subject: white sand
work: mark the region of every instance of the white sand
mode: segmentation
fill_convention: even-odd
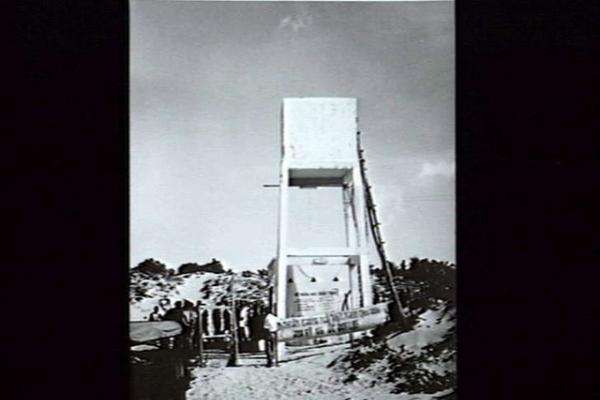
[[[428,310],[419,316],[419,322],[416,324],[415,329],[392,337],[388,340],[389,347],[394,350],[399,350],[401,346],[414,353],[417,353],[424,347],[441,341],[450,328],[454,326],[453,313],[449,313],[441,317],[441,310]]]
[[[417,394],[391,394],[394,384],[381,381],[371,388],[372,379],[384,375],[388,370],[387,360],[380,360],[367,370],[357,374],[359,379],[351,383],[343,384],[347,374],[342,365],[336,368],[327,368],[328,364],[348,351],[348,345],[289,347],[289,361],[282,363],[280,367],[266,369],[264,356],[260,354],[242,356],[239,367],[226,367],[226,361],[224,357],[210,359],[206,368],[197,368],[193,371],[194,379],[187,393],[186,400],[229,400],[246,399],[268,400],[272,399],[375,400],[433,400],[435,395]],[[211,290],[210,298],[202,301],[213,303],[222,300],[227,294],[227,284],[231,277],[225,274],[197,273],[170,278],[159,277],[156,282],[146,277],[134,277],[132,284],[146,286],[149,297],[130,303],[130,320],[145,320],[162,296],[170,297],[171,301],[183,299],[194,301],[203,297],[201,287],[210,286]],[[398,351],[403,344],[410,353],[419,353],[424,346],[438,342],[453,324],[449,315],[441,318],[438,310],[425,312],[413,331],[389,337],[388,344],[392,351]],[[243,277],[238,275],[236,289],[238,298],[262,297],[266,292],[261,289],[263,279],[257,276]],[[455,367],[452,365],[427,365],[428,369],[442,371]]]
[[[209,360],[207,368],[198,368],[194,370],[195,379],[186,395],[187,400],[212,400],[247,399],[268,400],[272,399],[343,400],[349,399],[354,400],[427,400],[432,399],[432,395],[423,395],[391,394],[392,385],[382,384],[372,388],[355,382],[348,384],[342,382],[343,374],[327,367],[328,363],[341,354],[349,345],[341,345],[321,347],[313,346],[290,350],[289,360],[274,368],[266,368],[264,356],[258,355],[243,357],[239,367],[225,367],[225,360]]]

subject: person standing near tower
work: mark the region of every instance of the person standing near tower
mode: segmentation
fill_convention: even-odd
[[[149,317],[149,321],[161,321],[162,319],[162,315],[160,311],[159,306],[155,306],[152,313],[151,313]]]
[[[193,303],[186,301],[183,309],[183,313],[187,322],[187,329],[188,331],[185,340],[185,347],[189,349],[193,348],[194,344],[195,338],[197,334],[198,314],[193,304]]]
[[[245,305],[241,308],[241,309],[239,313],[239,321],[238,323],[241,340],[245,341],[249,340],[249,307]]]
[[[163,298],[159,300],[159,311],[161,320],[165,318],[166,313],[171,309],[171,303],[169,298]]]
[[[265,348],[267,359],[267,367],[277,366],[277,357],[276,359],[275,354],[277,347],[277,334],[279,318],[269,311],[265,318],[263,326],[265,331],[266,344]]]
[[[175,308],[168,310],[165,315],[164,320],[169,320],[177,322],[181,325],[182,329],[182,333],[175,338],[174,348],[180,349],[184,347],[186,343],[187,336],[189,333],[189,322],[184,312],[183,305],[182,301],[175,301]]]

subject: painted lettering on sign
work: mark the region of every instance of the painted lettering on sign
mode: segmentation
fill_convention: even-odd
[[[293,308],[292,317],[298,317],[308,314],[321,314],[337,310],[340,301],[339,298],[339,289],[337,289],[306,292],[295,292],[293,299]]]
[[[305,339],[328,336],[334,336],[371,329],[385,322],[388,317],[387,311],[388,307],[387,302],[369,307],[339,312],[331,312],[324,315],[312,317],[300,317],[284,319],[279,322],[279,336],[280,340],[289,340],[301,338]]]

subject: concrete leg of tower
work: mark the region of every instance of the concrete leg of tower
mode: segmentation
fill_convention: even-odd
[[[373,303],[373,293],[371,281],[369,265],[367,256],[365,254],[361,254],[360,259],[361,259],[359,267],[360,269],[360,282],[362,294],[362,307],[370,307]]]
[[[343,205],[345,228],[345,238],[347,247],[356,248],[357,246],[357,226],[356,221],[354,218],[355,213],[355,209],[353,203],[354,201],[353,190],[351,186],[352,182],[348,182],[342,189],[343,199]]]
[[[360,268],[360,280],[359,284],[362,295],[362,306],[368,306],[372,305],[372,291],[369,266],[368,261],[367,223],[366,216],[366,205],[364,187],[359,165],[356,165],[352,171],[354,186],[354,201],[356,220],[358,241],[360,257],[358,268]]]
[[[352,248],[357,248],[358,238],[358,226],[356,218],[356,208],[352,177],[350,177],[342,188],[344,213],[346,246]],[[360,303],[360,282],[358,278],[358,265],[360,261],[357,257],[350,257],[348,261],[349,283],[351,294],[349,307],[352,308],[358,307]]]
[[[279,225],[278,240],[278,250],[276,282],[276,308],[275,312],[279,319],[286,319],[287,277],[287,249],[288,207],[288,198],[289,170],[284,159],[281,164],[280,181]],[[283,360],[285,353],[285,342],[277,343],[276,356],[278,360]]]

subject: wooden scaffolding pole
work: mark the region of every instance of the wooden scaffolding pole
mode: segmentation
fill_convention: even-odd
[[[392,321],[399,324],[402,328],[406,327],[406,318],[403,312],[403,309],[398,292],[394,284],[393,274],[389,263],[386,256],[380,228],[380,223],[377,217],[376,208],[366,175],[366,162],[363,156],[364,151],[361,146],[360,137],[360,132],[357,132],[357,144],[361,175],[363,181],[366,200],[367,204],[368,218],[372,234],[385,274],[387,283],[389,287],[392,296],[393,306],[390,313]]]

